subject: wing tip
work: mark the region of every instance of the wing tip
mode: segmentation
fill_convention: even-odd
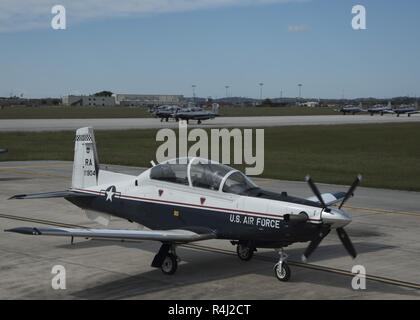
[[[37,228],[33,227],[18,227],[16,228],[15,228],[4,230],[6,232],[16,233],[20,234],[31,235],[40,235],[42,234]]]

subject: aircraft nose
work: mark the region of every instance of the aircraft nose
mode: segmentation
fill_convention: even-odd
[[[352,220],[352,216],[343,210],[332,208],[326,208],[322,213],[322,221],[327,224],[329,224],[334,228],[340,228],[345,226],[349,224]]]

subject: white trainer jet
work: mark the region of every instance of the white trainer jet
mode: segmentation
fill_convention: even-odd
[[[353,194],[361,179],[359,175],[347,192],[321,194],[311,178],[306,179],[315,196],[308,199],[304,199],[290,196],[285,192],[275,193],[260,188],[241,172],[225,165],[199,158],[179,158],[156,165],[137,176],[116,173],[100,169],[94,135],[93,128],[80,128],[76,133],[72,183],[68,190],[48,193],[16,195],[10,199],[63,198],[85,210],[89,218],[107,226],[111,216],[116,216],[149,228],[145,230],[130,230],[50,227],[20,227],[6,231],[29,235],[43,235],[90,238],[153,240],[163,243],[152,263],[153,267],[161,268],[163,274],[175,274],[179,260],[175,248],[180,244],[209,239],[219,239],[230,240],[232,244],[237,246],[237,253],[240,259],[247,261],[251,259],[256,248],[273,248],[278,250],[280,257],[274,268],[276,277],[281,281],[289,280],[291,273],[283,248],[297,242],[310,242],[302,257],[306,260],[325,237],[334,229],[350,255],[356,258],[356,252],[344,228],[352,220],[350,215],[341,208]],[[337,208],[332,206],[341,202]]]

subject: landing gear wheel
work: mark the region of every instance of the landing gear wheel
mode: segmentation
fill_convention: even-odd
[[[201,124],[202,123],[201,120],[198,120],[198,124]]]
[[[283,262],[284,263],[277,263],[274,268],[275,275],[279,281],[285,282],[289,281],[289,280],[291,276],[291,272],[290,268],[287,263]]]
[[[164,274],[168,275],[172,275],[176,272],[178,264],[177,259],[177,257],[173,254],[169,253],[165,258],[161,266],[161,270]]]
[[[254,250],[253,248],[245,245],[239,244],[237,246],[237,254],[239,258],[243,261],[247,261],[251,260],[253,256]]]

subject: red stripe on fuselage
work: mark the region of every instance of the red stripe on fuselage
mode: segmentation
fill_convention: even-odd
[[[196,205],[192,204],[172,201],[149,198],[138,197],[125,195],[121,195],[117,198],[123,198],[129,200],[140,200],[148,202],[153,202],[169,204],[174,204],[182,206],[187,206],[196,208],[201,209],[210,209],[222,211],[226,213],[239,213],[247,215],[260,215],[284,219],[282,215],[274,215],[272,214],[241,210],[237,209],[233,209],[217,207],[200,205]],[[83,189],[72,189],[84,193],[92,193],[100,195],[104,195],[100,192],[91,190]],[[319,222],[322,220],[314,219],[309,219],[309,221]]]

